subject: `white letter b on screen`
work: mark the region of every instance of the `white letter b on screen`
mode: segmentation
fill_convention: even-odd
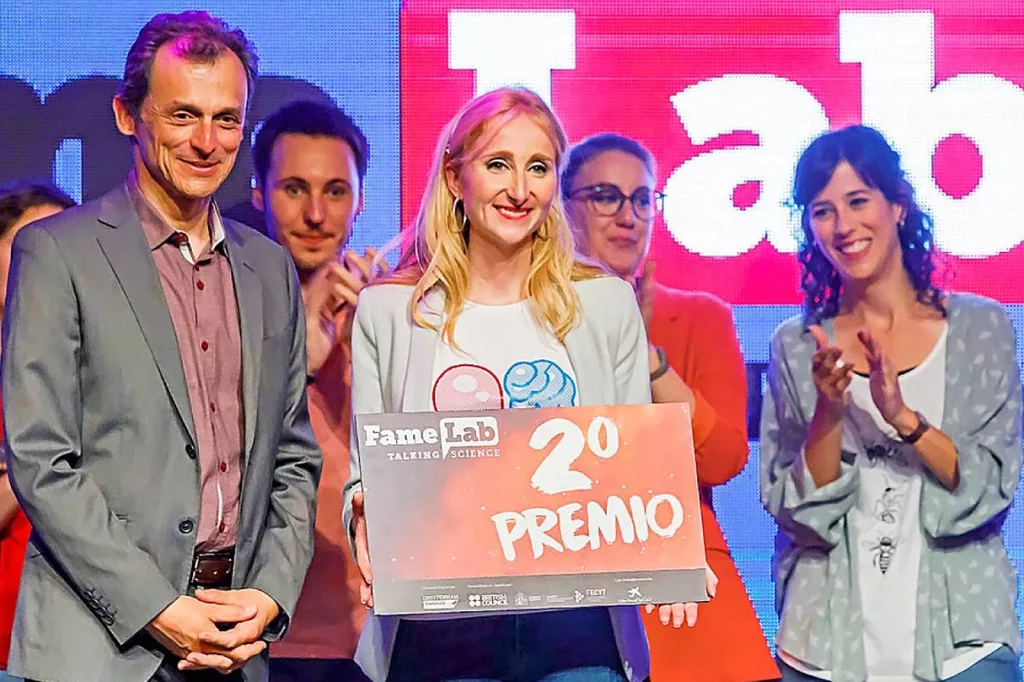
[[[1009,250],[1024,240],[1024,212],[1014,199],[1024,186],[1024,91],[1011,82],[992,74],[960,74],[935,85],[934,16],[929,12],[880,13],[843,11],[840,15],[840,60],[862,64],[862,121],[880,130],[900,152],[904,167],[922,205],[933,213],[936,224],[936,242],[941,249],[960,256],[987,257]],[[932,162],[937,144],[952,134],[960,134],[974,141],[982,155],[982,176],[975,190],[960,199],[948,196],[933,179]]]

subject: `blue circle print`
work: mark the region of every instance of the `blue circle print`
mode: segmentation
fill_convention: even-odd
[[[503,381],[505,392],[508,397],[508,407],[515,408],[568,407],[574,406],[576,401],[576,385],[572,378],[557,364],[549,360],[539,360],[515,362],[506,373]]]

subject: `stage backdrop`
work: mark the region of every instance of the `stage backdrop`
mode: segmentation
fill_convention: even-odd
[[[828,128],[862,121],[881,129],[900,150],[921,200],[935,215],[944,286],[991,296],[1006,304],[1020,332],[1024,327],[1024,204],[1016,200],[1024,180],[1024,3],[992,0],[847,1],[823,0],[678,0],[559,2],[377,0],[279,3],[214,0],[204,3],[111,0],[102,8],[94,2],[9,0],[0,3],[0,177],[49,176],[78,199],[92,199],[121,179],[127,168],[127,146],[113,126],[110,105],[128,48],[138,29],[152,13],[202,7],[243,28],[261,51],[261,73],[250,127],[283,102],[300,97],[332,98],[350,112],[369,136],[371,154],[364,213],[358,222],[353,246],[381,245],[413,216],[440,128],[469,96],[503,84],[522,83],[540,92],[561,116],[572,141],[603,130],[639,137],[658,157],[660,187],[669,197],[654,230],[652,253],[660,280],[671,286],[708,290],[732,303],[750,379],[751,457],[746,471],[715,493],[715,507],[770,640],[776,629],[769,564],[775,527],[758,502],[756,428],[770,333],[781,320],[796,313],[795,221],[785,201],[796,156],[811,137]],[[225,207],[247,201],[253,165],[245,152],[219,199]],[[1024,519],[1019,505],[1006,524],[1007,547],[1018,570],[1024,565]]]

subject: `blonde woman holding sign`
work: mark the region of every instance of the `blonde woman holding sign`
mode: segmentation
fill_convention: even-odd
[[[561,125],[544,101],[528,90],[507,87],[471,100],[442,132],[427,190],[407,248],[394,275],[362,292],[354,324],[352,348],[354,414],[649,403],[651,399],[644,327],[631,287],[624,282],[578,260],[559,198],[558,168],[567,144]],[[525,682],[641,682],[649,675],[649,655],[636,607],[600,607],[520,614],[409,620],[370,616],[356,658],[370,677],[376,681],[521,680]],[[365,582],[362,597],[372,607],[372,571],[367,546],[356,437],[352,438],[352,476],[345,498],[346,521]],[[661,606],[662,622],[678,627],[696,619],[696,604]],[[462,391],[467,380],[495,381],[494,391]]]

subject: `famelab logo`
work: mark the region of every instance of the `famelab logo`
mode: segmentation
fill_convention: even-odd
[[[388,461],[436,460],[490,458],[500,457],[498,424],[496,418],[489,416],[449,417],[440,419],[438,428],[403,428],[393,429],[383,428],[378,424],[363,424],[362,446],[367,447],[378,447],[395,448],[386,452]]]

